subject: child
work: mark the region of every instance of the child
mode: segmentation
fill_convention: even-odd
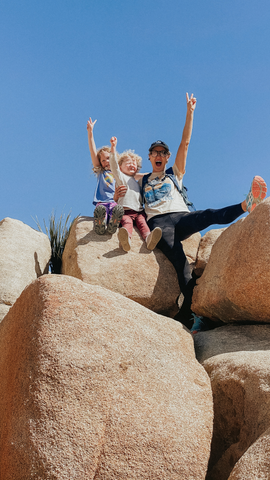
[[[94,211],[94,231],[99,235],[104,235],[107,225],[107,232],[110,234],[114,234],[118,227],[124,212],[124,208],[116,203],[113,198],[115,190],[115,181],[112,172],[111,172],[109,159],[110,155],[110,147],[104,146],[97,151],[93,134],[93,130],[96,120],[93,123],[91,116],[87,122],[88,140],[89,146],[94,172],[97,176],[97,186],[94,195],[94,199],[93,203],[96,207]]]
[[[117,185],[127,185],[127,192],[125,196],[120,198],[118,202],[124,207],[124,214],[121,223],[121,227],[118,233],[118,237],[124,251],[129,252],[131,245],[130,240],[132,235],[133,227],[133,222],[135,222],[149,250],[153,250],[156,246],[162,236],[162,232],[160,228],[156,228],[151,232],[147,224],[142,205],[142,199],[139,185],[136,180],[142,176],[137,173],[141,166],[142,158],[131,151],[127,151],[121,154],[117,160],[116,148],[117,140],[115,136],[110,139],[111,145],[110,165]]]

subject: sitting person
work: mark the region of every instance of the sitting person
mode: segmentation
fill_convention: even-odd
[[[191,309],[192,293],[197,280],[193,278],[191,269],[183,250],[181,242],[193,234],[202,230],[214,224],[227,224],[232,222],[245,212],[251,211],[265,198],[267,190],[265,181],[259,176],[254,177],[249,194],[245,200],[238,204],[215,210],[211,209],[190,212],[184,198],[181,194],[183,189],[182,180],[185,172],[187,153],[192,131],[194,110],[196,106],[196,99],[191,95],[186,94],[187,104],[187,115],[180,145],[172,169],[166,170],[166,166],[171,154],[168,147],[164,142],[159,140],[151,144],[149,151],[149,159],[152,165],[152,173],[144,175],[139,181],[142,188],[142,192],[148,226],[152,229],[159,227],[162,231],[162,237],[157,246],[173,264],[177,273],[180,289],[185,298],[177,318],[190,329],[193,323],[190,319],[192,313]]]
[[[124,214],[121,221],[121,227],[119,230],[118,235],[119,241],[124,251],[128,252],[131,247],[131,238],[133,230],[133,223],[135,223],[146,243],[148,249],[153,250],[160,239],[162,233],[159,227],[155,228],[151,233],[146,221],[145,215],[143,211],[141,193],[137,180],[141,175],[137,173],[141,166],[142,159],[132,151],[127,151],[123,153],[117,158],[116,150],[117,140],[115,136],[110,139],[111,147],[110,164],[117,186],[125,185],[127,187],[127,191],[124,196],[119,198],[118,202],[124,209]]]
[[[114,201],[115,187],[115,181],[112,172],[111,172],[109,159],[110,155],[110,146],[101,147],[97,152],[94,139],[93,130],[96,120],[93,122],[90,117],[87,126],[89,148],[93,166],[93,170],[97,177],[97,186],[94,195],[93,203],[96,207],[94,211],[94,230],[99,235],[103,235],[106,230],[106,225],[108,234],[114,234],[118,227],[121,219],[124,213],[124,209]],[[121,193],[119,190],[119,194],[123,194],[123,188]]]

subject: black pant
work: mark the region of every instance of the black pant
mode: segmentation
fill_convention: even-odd
[[[190,297],[191,300],[194,283],[191,281],[192,277],[192,272],[190,266],[184,253],[181,241],[185,240],[193,234],[202,230],[214,224],[227,224],[232,222],[242,214],[244,213],[240,203],[235,205],[216,210],[210,209],[192,212],[184,212],[168,213],[155,216],[148,220],[149,228],[152,230],[157,227],[162,228],[162,237],[157,246],[162,251],[175,267],[177,273],[180,289],[185,297]]]

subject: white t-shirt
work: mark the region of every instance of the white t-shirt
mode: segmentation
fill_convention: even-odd
[[[147,216],[147,220],[157,215],[176,212],[190,212],[182,196],[178,191],[172,180],[165,175],[165,171],[161,172],[153,172],[149,177],[144,188],[144,197],[145,203],[144,208]],[[183,176],[179,171],[175,164],[172,167],[175,176],[180,188],[182,189],[182,180]],[[138,184],[142,185],[142,179],[140,179]]]
[[[112,172],[116,182],[116,186],[124,185],[128,187],[126,194],[124,197],[119,198],[118,203],[120,205],[127,209],[131,209],[137,212],[143,211],[142,202],[141,191],[140,187],[138,183],[133,176],[129,176],[123,173],[120,169],[117,160],[116,154],[112,153],[110,155],[110,164]]]

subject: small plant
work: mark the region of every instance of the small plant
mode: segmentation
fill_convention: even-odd
[[[75,217],[71,222],[71,213],[69,213],[65,220],[65,215],[62,213],[57,221],[54,210],[49,218],[49,228],[46,224],[45,219],[43,219],[45,230],[48,237],[50,241],[52,254],[51,255],[49,266],[52,274],[61,274],[62,258],[66,242],[70,233],[71,228],[74,222],[79,216]],[[35,221],[40,232],[43,232],[37,217]]]

